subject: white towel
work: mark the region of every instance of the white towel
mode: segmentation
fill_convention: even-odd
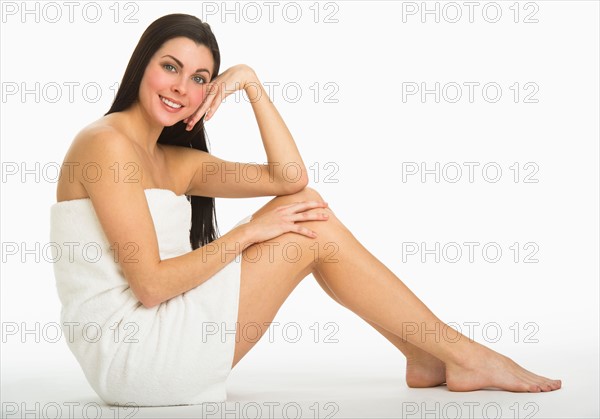
[[[50,210],[50,239],[54,246],[54,271],[59,298],[62,304],[61,325],[69,347],[79,363],[90,385],[106,403],[114,405],[160,406],[197,404],[205,402],[221,402],[227,400],[225,382],[230,372],[234,351],[240,287],[241,255],[199,286],[152,308],[145,308],[133,294],[112,251],[89,198],[54,203]],[[191,206],[185,195],[177,195],[168,189],[145,189],[146,196],[157,234],[161,259],[175,257],[191,251],[189,232],[191,225]],[[249,215],[235,226],[250,221]]]

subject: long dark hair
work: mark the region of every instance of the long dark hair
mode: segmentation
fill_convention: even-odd
[[[143,33],[131,57],[111,108],[105,115],[125,110],[137,101],[142,78],[150,59],[165,42],[176,37],[186,37],[200,45],[204,45],[211,51],[214,61],[213,78],[218,75],[220,64],[220,54],[218,44],[209,24],[192,15],[182,14],[170,14],[155,20]],[[219,236],[216,219],[215,202],[213,197],[193,196],[186,196],[191,205],[192,211],[190,238],[191,245],[194,250],[211,242]],[[204,127],[204,116],[190,132],[185,130],[186,125],[181,121],[171,126],[164,128],[159,137],[158,143],[194,148],[202,151],[209,152],[206,141],[206,133]]]

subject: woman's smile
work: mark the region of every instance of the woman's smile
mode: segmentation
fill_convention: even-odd
[[[184,109],[184,105],[177,101],[176,100],[159,95],[159,97],[164,106],[164,107],[167,111],[172,112],[174,113],[180,111],[183,107]]]

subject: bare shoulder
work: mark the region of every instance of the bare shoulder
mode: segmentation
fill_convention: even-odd
[[[116,127],[110,124],[99,121],[89,125],[79,132],[75,138],[72,145],[72,149],[75,155],[81,157],[90,156],[101,157],[103,152],[133,152],[134,150],[130,141],[127,136]]]
[[[146,304],[153,289],[150,279],[155,275],[160,259],[157,235],[142,177],[143,171],[139,156],[131,140],[117,129],[109,125],[101,124],[93,124],[80,132],[74,140],[65,160],[72,160],[74,168],[74,180],[82,187],[82,191],[90,200],[100,225],[105,234],[113,254],[119,265],[134,294],[142,304]]]
[[[100,120],[87,126],[78,133],[71,144],[66,154],[61,167],[61,174],[57,187],[57,202],[74,199],[89,198],[89,193],[84,184],[92,183],[103,176],[126,176],[124,170],[128,173],[139,171],[141,167],[138,156],[129,139],[117,128]]]

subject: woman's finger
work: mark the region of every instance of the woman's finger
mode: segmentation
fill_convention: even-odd
[[[317,234],[313,231],[305,227],[303,227],[298,224],[293,224],[296,226],[294,230],[290,230],[297,233],[305,235],[313,238],[317,236]]]
[[[187,124],[186,130],[191,130],[200,119],[205,115],[206,111],[202,111],[203,104],[192,116],[191,116],[187,118],[187,122],[185,121],[183,122]]]
[[[299,202],[296,202],[277,207],[281,209],[286,209],[295,206],[300,206],[297,209],[303,208],[323,206],[323,207],[327,207],[329,203],[322,201],[303,201]]]
[[[316,221],[323,220],[328,220],[329,216],[327,213],[316,213],[303,212],[299,213],[293,214],[289,216],[289,221],[296,222],[311,221],[318,220]]]
[[[208,89],[208,93],[204,100],[203,104],[199,108],[194,114],[187,118],[187,122],[183,122],[187,124],[186,130],[191,130],[200,119],[204,116],[206,122],[206,116],[207,110],[210,110],[213,106],[214,100],[219,90],[217,84],[211,83]]]
[[[219,89],[215,89],[215,93],[212,99],[212,103],[206,108],[206,112],[204,114],[204,120],[205,122],[209,120],[215,114],[217,109],[219,108],[222,103],[224,99],[223,95],[221,93],[220,87]]]
[[[218,109],[222,102],[218,101],[214,101],[216,102],[212,106],[208,108],[206,113],[205,115],[205,119],[203,120],[207,121],[215,114],[217,109]]]
[[[293,210],[296,214],[297,213],[308,210],[309,209],[321,207],[326,207],[329,205],[325,202],[313,201],[304,201],[292,205],[289,209]]]
[[[284,205],[277,207],[277,209],[285,209],[297,204],[299,203],[297,202],[293,202],[295,203],[292,203]]]
[[[182,121],[186,124],[186,130],[189,131],[191,130],[196,123],[197,122],[196,117],[198,113],[199,109],[197,110],[192,115]]]

